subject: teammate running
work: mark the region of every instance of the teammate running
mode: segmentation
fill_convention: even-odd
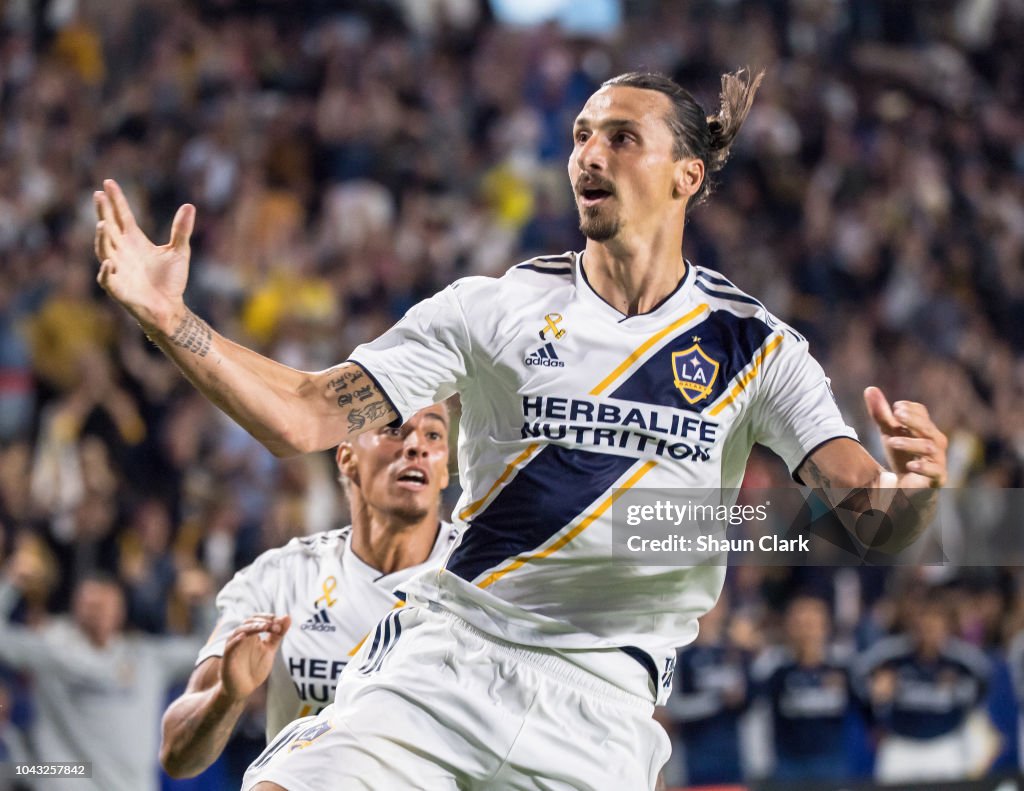
[[[697,618],[712,606],[724,581],[724,566],[654,568],[611,558],[611,514],[616,492],[634,487],[736,489],[755,441],[774,449],[799,478],[820,487],[929,489],[945,482],[945,440],[920,404],[899,401],[892,408],[877,388],[865,391],[867,407],[882,433],[892,472],[886,471],[863,449],[841,416],[805,340],[720,275],[682,259],[685,210],[709,193],[708,175],[723,166],[761,78],[725,75],[720,109],[709,117],[686,91],[662,76],[632,73],[610,80],[588,100],[574,125],[569,171],[587,244],[583,252],[536,259],[514,267],[502,278],[465,278],[413,308],[395,327],[335,368],[311,374],[283,366],[222,338],[183,303],[195,209],[187,204],[176,214],[169,245],[155,247],[138,228],[121,190],[110,180],[97,196],[99,281],[203,392],[276,454],[307,452],[398,420],[457,391],[463,399],[459,462],[465,488],[457,519],[469,526],[439,572],[419,575],[404,587],[410,605],[388,616],[342,675],[335,704],[312,721],[291,725],[250,768],[244,787],[261,790],[331,788],[651,788],[668,752],[667,736],[650,714],[668,692],[675,649],[694,639]],[[887,549],[910,542],[924,526],[920,518],[892,537]]]
[[[266,731],[268,742],[292,720],[317,713],[333,699],[336,679],[365,635],[399,602],[392,589],[426,567],[437,567],[457,535],[452,526],[439,520],[440,493],[448,485],[448,408],[443,402],[417,412],[403,427],[371,430],[339,446],[335,460],[351,506],[352,526],[292,540],[284,547],[268,550],[227,584],[217,597],[221,617],[210,640],[200,653],[186,692],[169,707],[164,717],[160,761],[172,777],[189,777],[204,771],[219,757],[251,693],[269,678]]]

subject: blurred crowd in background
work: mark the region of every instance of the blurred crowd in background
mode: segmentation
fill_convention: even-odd
[[[75,588],[101,570],[124,586],[128,628],[155,635],[195,633],[195,612],[238,568],[294,535],[331,528],[347,518],[328,455],[278,461],[200,397],[95,286],[93,192],[106,177],[119,179],[147,232],[162,242],[179,203],[198,205],[188,303],[221,333],[298,368],[324,369],[391,325],[409,307],[462,275],[496,275],[520,259],[583,247],[566,172],[573,117],[602,80],[627,69],[662,70],[714,109],[721,73],[747,65],[767,68],[766,80],[710,201],[690,214],[684,252],[691,261],[719,270],[808,337],[842,408],[873,453],[881,451],[860,400],[863,387],[875,383],[892,397],[923,401],[949,439],[950,487],[1020,487],[1024,471],[1024,4],[1019,0],[627,0],[600,3],[602,23],[588,28],[586,13],[568,14],[565,24],[505,25],[486,0],[0,0],[0,565],[21,593],[7,617],[31,630],[69,610]],[[1016,568],[919,568],[874,572],[733,568],[716,635],[740,652],[745,691],[730,709],[746,716],[755,689],[771,702],[771,672],[754,673],[754,656],[794,641],[783,613],[800,596],[824,602],[825,640],[861,657],[887,635],[914,633],[913,605],[944,594],[943,628],[984,659],[965,663],[978,678],[972,705],[994,701],[991,759],[1004,768],[1016,765],[1016,712],[1009,684],[1008,646],[1024,623],[1023,577]],[[870,775],[878,731],[890,726],[869,693],[890,683],[850,670],[848,708],[861,710],[859,735],[844,735],[845,772]],[[0,674],[0,746],[31,730],[36,709],[28,676]],[[756,485],[785,485],[788,473],[766,453],[752,458],[748,479]],[[684,705],[663,715],[673,733],[699,736],[699,717]],[[760,761],[755,747],[743,771],[779,772],[787,760]],[[686,779],[682,763],[671,766],[670,784]],[[257,746],[263,727],[255,721],[246,731]]]

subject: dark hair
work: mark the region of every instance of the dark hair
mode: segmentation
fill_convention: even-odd
[[[754,75],[746,68],[733,73],[722,75],[721,83],[720,107],[716,114],[709,116],[692,95],[667,76],[661,74],[635,71],[622,74],[605,81],[601,87],[618,86],[657,91],[667,95],[675,111],[665,119],[675,139],[674,153],[677,159],[687,156],[698,158],[705,164],[705,178],[691,202],[695,205],[707,197],[714,187],[709,176],[725,165],[732,144],[752,105],[754,97],[764,75],[763,70]]]
[[[98,568],[94,568],[82,574],[76,582],[73,588],[76,590],[88,583],[118,588],[122,594],[126,593],[122,580],[109,570]]]

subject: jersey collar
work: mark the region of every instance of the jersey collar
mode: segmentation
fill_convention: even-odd
[[[435,541],[427,558],[423,563],[416,566],[400,569],[389,574],[383,574],[378,570],[364,561],[353,551],[351,539],[345,543],[341,561],[347,573],[352,573],[373,583],[388,587],[390,579],[399,578],[403,580],[409,576],[412,569],[419,569],[441,559],[448,549],[450,526],[442,520],[439,524]]]
[[[695,266],[685,258],[686,271],[673,291],[663,299],[651,310],[631,316],[625,315],[599,295],[588,280],[584,266],[584,252],[575,252],[575,263],[577,290],[581,300],[597,312],[627,329],[646,329],[649,325],[662,323],[665,318],[676,315],[686,302],[695,278]]]

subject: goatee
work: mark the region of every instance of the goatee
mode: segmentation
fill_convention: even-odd
[[[620,225],[617,217],[603,217],[598,207],[591,209],[583,209],[580,213],[580,220],[579,229],[586,238],[598,242],[605,242],[617,235]]]

